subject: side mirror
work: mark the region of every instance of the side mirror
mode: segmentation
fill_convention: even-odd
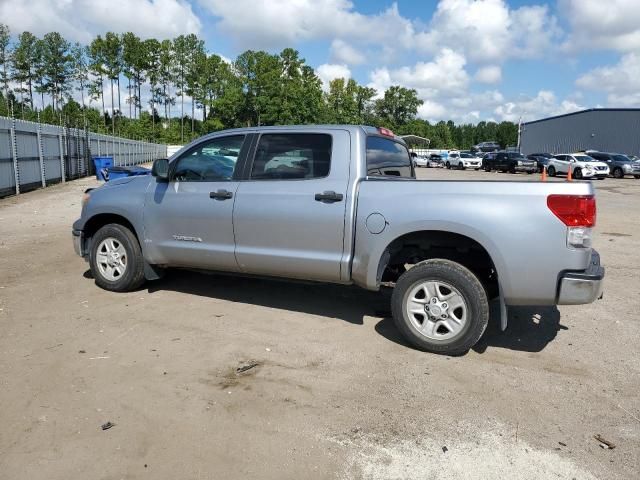
[[[152,169],[152,176],[156,177],[158,182],[168,182],[169,178],[168,174],[169,170],[169,164],[168,159],[157,159],[153,162]]]

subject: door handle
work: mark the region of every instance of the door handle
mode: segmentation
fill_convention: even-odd
[[[230,199],[233,197],[233,193],[229,191],[222,189],[220,189],[215,192],[210,192],[210,198],[218,200],[223,200]]]
[[[338,202],[343,200],[343,195],[339,193],[332,191],[326,191],[322,193],[315,193],[315,200],[320,202],[329,203]]]

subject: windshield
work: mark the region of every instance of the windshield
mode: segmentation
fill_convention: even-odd
[[[590,162],[595,161],[592,157],[584,155],[575,155],[574,157],[577,161],[582,162]]]
[[[524,158],[523,154],[519,153],[510,153],[508,154],[509,158],[513,158],[524,159]]]
[[[621,155],[619,154],[617,155],[613,155],[613,159],[618,162],[623,162],[628,163],[632,161],[627,157],[625,155]]]
[[[463,158],[474,158],[474,156],[468,153],[462,153],[459,155]]]

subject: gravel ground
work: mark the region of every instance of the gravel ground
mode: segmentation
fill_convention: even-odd
[[[73,253],[69,228],[79,213],[81,192],[96,181],[84,179],[0,201],[0,479],[212,479],[216,478],[519,479],[635,479],[640,471],[640,358],[638,354],[640,297],[640,181],[608,179],[597,183],[599,216],[595,244],[607,269],[604,299],[587,306],[510,309],[509,330],[499,333],[495,319],[478,346],[464,357],[452,358],[422,353],[406,346],[386,316],[388,296],[350,288],[220,276],[176,271],[134,293],[116,294],[97,289],[87,272],[87,264]],[[419,169],[421,178],[511,180],[510,174]],[[616,445],[615,449],[603,449],[593,437],[598,433]],[[538,176],[517,175],[519,180],[535,180]],[[106,421],[116,425],[103,431]]]

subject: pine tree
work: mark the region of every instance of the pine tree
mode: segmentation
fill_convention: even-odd
[[[33,86],[35,82],[39,60],[38,44],[38,40],[34,35],[29,32],[24,32],[19,35],[17,44],[15,46],[12,55],[13,73],[13,79],[21,84],[22,91],[22,84],[26,84],[23,92],[28,94],[27,99],[32,110],[34,109],[33,96]]]

